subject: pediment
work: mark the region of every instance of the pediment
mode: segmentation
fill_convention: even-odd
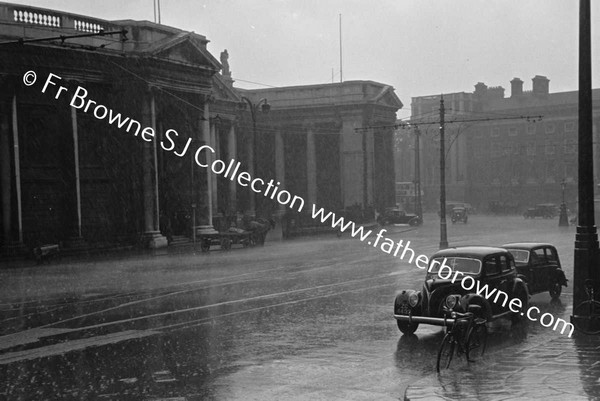
[[[381,89],[377,95],[371,100],[377,104],[385,106],[392,107],[400,110],[403,106],[403,104],[395,93],[391,86],[385,85]]]
[[[159,58],[188,65],[192,65],[219,71],[222,67],[220,63],[201,45],[197,44],[189,34],[179,35],[173,38],[170,38],[157,44],[154,48],[150,50],[151,54]]]
[[[392,92],[390,91],[385,94],[379,99],[378,103],[384,105],[392,107],[401,108],[402,108],[403,105],[399,98]]]

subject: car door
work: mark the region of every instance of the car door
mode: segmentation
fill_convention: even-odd
[[[558,268],[560,268],[560,263],[558,257],[557,250],[553,247],[548,246],[544,248],[546,260],[545,266],[544,267],[546,283],[546,289],[548,289],[556,275],[555,273]]]
[[[481,288],[487,284],[488,286],[488,294],[492,293],[493,295],[488,298],[489,303],[492,309],[493,314],[496,315],[500,313],[504,310],[502,307],[503,297],[499,297],[499,303],[494,302],[498,289],[508,294],[507,290],[508,286],[508,278],[502,268],[503,263],[507,266],[507,260],[505,255],[491,255],[484,259],[483,266],[485,277],[481,283]],[[485,291],[479,295],[485,296]]]
[[[544,291],[548,288],[547,265],[547,261],[544,248],[542,247],[540,248],[535,248],[531,250],[530,255],[531,276],[532,278],[528,283],[529,289],[531,293],[536,293]]]
[[[499,307],[503,303],[505,303],[505,307],[501,309],[505,312],[512,297],[513,297],[512,292],[516,275],[516,267],[513,258],[509,255],[499,255],[497,259],[498,266],[500,270],[498,282],[496,288],[506,294],[506,296],[502,295],[498,296]]]

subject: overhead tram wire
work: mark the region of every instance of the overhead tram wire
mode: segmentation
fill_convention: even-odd
[[[541,121],[544,115],[536,115],[534,116],[491,117],[489,118],[465,119],[455,120],[447,120],[443,122],[446,124],[456,123],[475,122],[484,122],[488,121],[509,120],[519,120],[524,119],[530,122],[534,122]],[[383,129],[384,128],[391,128],[395,129],[400,128],[410,128],[421,125],[438,125],[441,123],[438,121],[424,121],[420,122],[411,122],[389,125],[373,126],[361,127],[353,129],[358,133],[367,130],[377,128]]]

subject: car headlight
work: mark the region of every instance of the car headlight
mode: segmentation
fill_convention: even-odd
[[[419,293],[417,292],[412,292],[409,296],[408,301],[410,306],[413,307],[417,306],[417,305],[419,301]]]
[[[459,296],[455,295],[450,295],[446,297],[445,303],[447,308],[451,310],[453,310],[456,305],[458,302]]]

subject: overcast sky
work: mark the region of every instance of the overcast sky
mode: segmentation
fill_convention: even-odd
[[[205,35],[209,41],[209,50],[218,59],[221,51],[227,49],[230,55],[229,62],[237,86],[247,88],[328,83],[340,80],[339,21],[341,13],[342,24],[343,80],[372,80],[392,85],[405,106],[398,114],[399,118],[409,117],[411,97],[452,92],[472,92],[476,83],[481,81],[490,86],[503,86],[510,96],[510,80],[517,76],[525,82],[524,89],[531,90],[531,77],[545,74],[550,80],[550,92],[577,90],[578,20],[579,0],[205,0],[161,0],[161,23]],[[24,0],[19,3],[60,10],[109,20],[130,19],[154,21],[154,0]],[[594,51],[593,58],[594,88],[600,84],[600,51]],[[600,24],[592,23],[592,47],[600,50]],[[592,21],[600,21],[600,1],[592,0]]]

